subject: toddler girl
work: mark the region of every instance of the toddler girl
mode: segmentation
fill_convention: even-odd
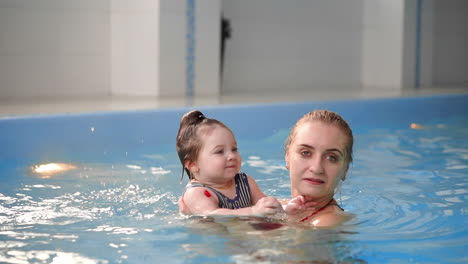
[[[189,181],[181,198],[185,206],[183,212],[189,212],[193,214],[244,215],[272,215],[283,211],[280,201],[273,197],[266,197],[259,188],[255,180],[245,173],[240,172],[241,162],[242,160],[237,148],[237,143],[232,131],[221,122],[215,119],[206,118],[200,111],[190,111],[181,118],[180,125],[176,141],[176,148],[183,167],[182,174],[187,173]]]

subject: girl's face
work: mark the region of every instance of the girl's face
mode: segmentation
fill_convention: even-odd
[[[301,195],[311,199],[328,199],[332,197],[336,186],[339,180],[344,179],[347,170],[348,164],[345,158],[345,147],[348,141],[347,137],[337,126],[324,123],[320,121],[309,121],[297,127],[297,132],[288,149],[285,158],[287,166],[290,171],[291,188],[292,198]]]
[[[234,178],[235,174],[239,172],[241,165],[241,157],[237,150],[237,143],[231,131],[221,126],[216,125],[210,127],[202,128],[199,132],[202,139],[202,146],[196,161],[192,163],[191,171],[194,173],[196,179],[201,182],[207,184],[222,184],[226,183]]]

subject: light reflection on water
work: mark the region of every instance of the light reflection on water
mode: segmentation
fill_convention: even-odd
[[[467,232],[468,150],[467,125],[458,126],[449,125],[426,127],[420,129],[376,130],[356,135],[355,161],[337,196],[339,204],[357,217],[341,227],[327,230],[317,230],[267,219],[220,217],[213,218],[185,217],[177,213],[177,199],[184,187],[179,182],[180,167],[175,154],[141,153],[141,159],[132,157],[126,163],[75,161],[76,169],[58,174],[48,179],[11,175],[7,184],[0,185],[0,263],[141,263],[156,262],[181,263],[228,262],[232,263],[287,262],[358,263],[396,263],[400,262],[447,263],[463,262],[463,248],[467,243]],[[266,151],[271,144],[282,145],[283,138],[274,135],[263,142],[249,142],[238,139],[241,153],[244,157],[243,170],[255,178],[265,194],[285,198],[289,197],[289,181],[280,147],[275,151]],[[160,165],[155,160],[170,160],[169,165]]]

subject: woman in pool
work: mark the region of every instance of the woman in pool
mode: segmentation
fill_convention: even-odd
[[[309,224],[316,227],[331,227],[339,225],[352,217],[352,215],[344,212],[335,201],[334,196],[340,182],[345,180],[347,171],[352,160],[353,137],[351,129],[345,120],[336,113],[325,110],[316,110],[306,114],[295,123],[287,139],[285,146],[285,156],[286,166],[290,173],[291,193],[292,198],[285,207],[289,221]],[[179,200],[180,211],[184,213],[188,212],[183,200]]]
[[[237,150],[237,143],[231,130],[218,120],[207,118],[199,111],[191,111],[182,116],[176,142],[176,148],[183,167],[182,176],[185,171],[188,175],[189,180],[182,197],[186,207],[185,211],[193,214],[214,215],[273,215],[284,210],[276,197],[266,197],[252,178],[244,173],[240,172],[241,162],[241,157]]]
[[[317,110],[306,114],[295,123],[287,139],[285,146],[285,155],[286,167],[289,171],[290,176],[292,201],[291,199],[284,210],[288,213],[289,220],[294,222],[309,223],[316,227],[330,227],[339,225],[352,217],[352,215],[344,212],[333,198],[340,181],[345,181],[349,165],[352,161],[353,136],[351,129],[345,120],[336,113],[325,110]]]

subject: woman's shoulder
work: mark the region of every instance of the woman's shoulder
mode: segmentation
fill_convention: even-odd
[[[336,227],[353,218],[353,214],[348,213],[344,211],[343,210],[343,209],[336,204],[331,204],[322,212],[311,220],[311,224],[316,227]]]

